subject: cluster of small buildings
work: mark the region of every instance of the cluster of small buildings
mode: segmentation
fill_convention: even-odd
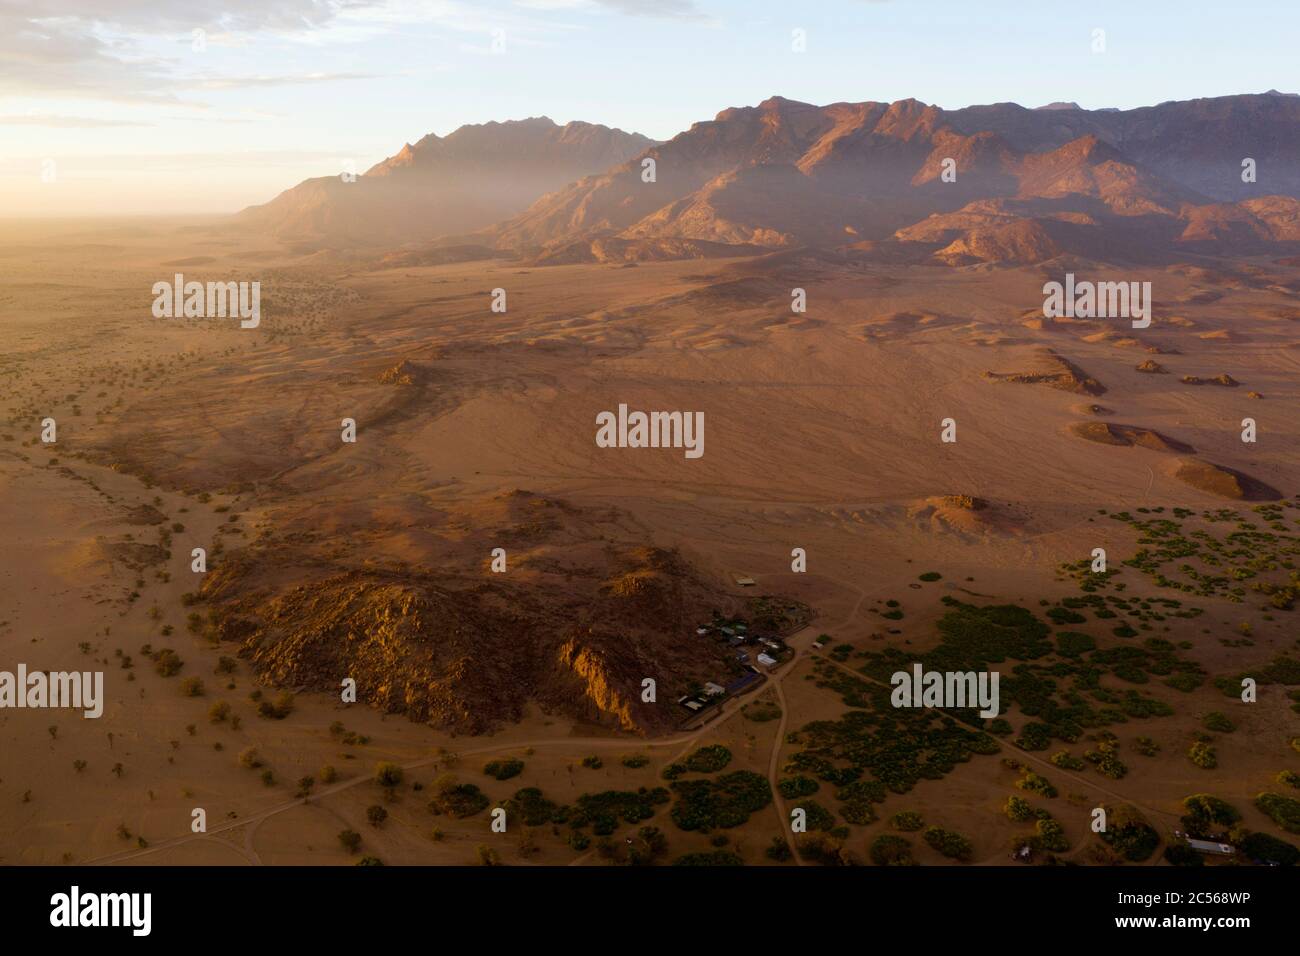
[[[696,638],[713,640],[729,646],[742,673],[724,685],[711,682],[705,683],[702,693],[680,697],[678,703],[692,713],[698,713],[728,696],[733,696],[763,679],[760,667],[767,670],[777,666],[787,655],[788,648],[780,638],[760,636],[751,632],[748,623],[739,618],[727,619],[716,617],[713,622],[699,626],[696,630]]]

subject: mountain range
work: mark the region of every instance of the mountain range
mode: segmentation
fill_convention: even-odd
[[[1103,260],[1163,260],[1181,255],[1294,251],[1300,244],[1300,98],[1274,92],[1174,102],[1130,110],[1084,110],[1069,102],[1031,110],[1009,102],[949,111],[913,100],[815,105],[774,97],[752,107],[730,108],[662,143],[589,123],[560,127],[545,118],[463,127],[445,138],[428,136],[347,184],[337,178],[310,180],[239,216],[277,235],[336,246],[369,242],[434,257],[450,246],[511,254],[537,264],[698,257],[811,246],[935,264],[1029,264],[1068,254]],[[1242,174],[1253,163],[1255,182]]]
[[[356,246],[409,242],[478,229],[522,210],[537,198],[576,179],[626,161],[655,143],[647,137],[580,121],[561,126],[544,117],[464,126],[445,137],[429,134],[351,179],[342,175],[312,178],[282,193],[268,203],[246,209],[237,216],[238,223],[289,240],[313,240],[331,245]]]

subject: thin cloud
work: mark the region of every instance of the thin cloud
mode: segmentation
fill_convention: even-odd
[[[147,127],[157,125],[153,123],[125,120],[102,119],[86,117],[32,114],[22,115],[0,116],[0,125],[15,126],[34,126],[50,128],[90,128],[113,127]]]
[[[322,72],[298,75],[213,77],[192,80],[189,84],[196,88],[208,90],[223,90],[248,88],[289,86],[341,81],[378,79],[383,77],[379,74],[349,73],[326,73]]]
[[[325,73],[278,76],[205,75],[196,83],[191,72],[206,46],[251,48],[263,42],[287,42],[318,47],[341,43],[351,44],[392,32],[399,25],[484,35],[505,28],[512,43],[524,47],[540,44],[541,38],[570,28],[565,25],[516,15],[507,6],[493,7],[454,0],[0,0],[0,96],[54,97],[208,109],[211,105],[188,98],[195,90],[218,91],[370,78],[364,74]],[[690,5],[689,0],[664,0],[666,10]]]
[[[691,0],[594,0],[597,5],[626,15],[667,19],[697,20],[701,21],[711,19]]]
[[[515,5],[522,8],[550,12],[560,11],[571,12],[603,10],[629,16],[706,22],[713,19],[701,10],[694,0],[515,0]]]
[[[192,173],[196,170],[213,168],[284,167],[296,169],[307,163],[333,162],[341,165],[344,159],[337,150],[246,150],[234,152],[199,152],[144,154],[82,154],[60,159],[60,174],[89,175],[123,172],[171,172]],[[38,158],[17,156],[0,159],[0,174],[27,174]]]

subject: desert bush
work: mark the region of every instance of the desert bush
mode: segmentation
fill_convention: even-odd
[[[435,780],[435,795],[428,805],[431,812],[437,814],[444,813],[458,819],[472,816],[480,812],[489,805],[489,798],[474,784],[455,784],[439,787]]]
[[[973,853],[973,848],[969,841],[959,833],[936,826],[931,826],[925,830],[923,835],[926,841],[933,849],[950,858],[965,862],[969,860]]]
[[[1030,843],[1034,848],[1052,852],[1064,852],[1070,850],[1070,845],[1063,828],[1057,821],[1049,817],[1039,818],[1035,827],[1035,834]]]
[[[1215,769],[1217,765],[1217,755],[1214,747],[1205,742],[1197,741],[1191,744],[1187,755],[1193,764],[1203,769]]]
[[[1300,850],[1290,843],[1267,834],[1251,833],[1239,841],[1239,848],[1250,860],[1266,863],[1275,863],[1282,866],[1293,866],[1300,862]]]
[[[275,702],[264,700],[259,701],[257,709],[258,715],[266,719],[274,719],[278,720],[286,718],[292,711],[294,707],[294,695],[286,690],[276,696]]]
[[[164,677],[173,676],[181,670],[183,662],[173,649],[165,648],[157,653],[154,659],[154,668],[156,673]]]
[[[767,806],[771,801],[771,789],[766,777],[751,771],[740,770],[712,779],[702,779],[676,782],[671,786],[677,795],[677,801],[670,813],[674,821],[682,830],[700,830],[707,832],[714,827],[730,828],[741,825],[748,820],[750,814]]]
[[[1015,795],[1010,795],[1004,805],[1004,811],[1009,819],[1015,822],[1023,822],[1035,817],[1034,809],[1025,799]]]
[[[1235,725],[1223,712],[1213,711],[1204,715],[1203,720],[1203,724],[1207,730],[1222,733],[1229,733],[1235,731]]]
[[[1044,777],[1032,771],[1025,770],[1023,776],[1015,784],[1017,788],[1049,798],[1055,798],[1058,793],[1057,789]]]
[[[876,866],[911,866],[916,865],[912,855],[910,840],[890,834],[884,834],[876,838],[872,843],[869,849],[869,857]]]
[[[815,779],[802,775],[784,778],[778,781],[778,790],[784,799],[794,799],[814,793],[819,789],[819,784]]]
[[[1107,807],[1107,829],[1098,836],[1125,858],[1133,862],[1141,862],[1149,858],[1159,844],[1160,840],[1158,833],[1153,829],[1139,810],[1129,804],[1122,804],[1114,808]]]
[[[731,760],[732,755],[729,749],[722,745],[715,744],[702,747],[690,754],[684,761],[687,770],[700,773],[711,773],[719,771],[726,767]]]
[[[772,838],[770,845],[764,851],[766,856],[776,862],[786,862],[790,860],[793,855],[786,840],[782,836],[777,836]]]
[[[918,813],[914,811],[900,811],[891,817],[891,824],[895,829],[906,832],[912,832],[921,830],[924,825],[923,817]]]
[[[1270,792],[1260,792],[1254,801],[1257,808],[1268,816],[1281,828],[1293,833],[1300,833],[1300,800],[1287,796]]]
[[[485,765],[483,772],[487,775],[499,780],[507,780],[520,774],[524,768],[524,761],[514,758],[494,759]]]
[[[1062,769],[1076,771],[1086,769],[1087,765],[1085,761],[1070,754],[1069,751],[1063,750],[1053,753],[1049,760],[1053,765]]]
[[[1231,826],[1241,820],[1241,815],[1232,805],[1221,799],[1209,794],[1201,793],[1186,797],[1183,801],[1185,814],[1181,819],[1185,831],[1194,838],[1209,839],[1220,837]]]

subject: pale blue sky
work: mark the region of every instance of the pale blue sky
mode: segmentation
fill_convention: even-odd
[[[796,4],[756,0],[119,0],[0,0],[0,215],[224,211],[262,200],[308,176],[338,173],[346,161],[362,169],[428,132],[446,134],[461,124],[539,115],[604,123],[663,139],[729,106],[752,105],[773,94],[819,103],[912,97],[946,107],[1012,100],[1031,107],[1056,100],[1127,108],[1169,100],[1268,90],[1300,91],[1294,46],[1300,14],[1295,0],[1246,0],[1220,5],[1131,0],[1094,3],[818,0]],[[807,52],[792,52],[792,29],[806,30]],[[1106,52],[1092,53],[1093,29],[1105,29]],[[504,53],[492,53],[493,31],[504,31]],[[194,50],[194,29],[206,30],[206,49]],[[53,160],[54,182],[39,181],[46,160]]]

